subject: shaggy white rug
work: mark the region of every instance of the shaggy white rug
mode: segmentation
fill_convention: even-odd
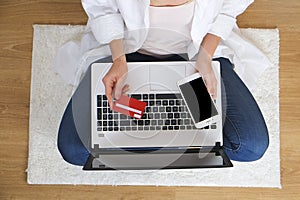
[[[254,95],[264,115],[270,134],[270,145],[264,157],[259,161],[248,163],[233,162],[234,167],[230,168],[214,169],[183,169],[161,170],[123,171],[83,171],[81,167],[71,165],[65,162],[61,157],[56,146],[58,127],[63,113],[69,99],[74,89],[70,86],[65,84],[60,77],[53,72],[51,66],[55,53],[60,45],[71,39],[78,38],[84,29],[84,26],[76,26],[34,25],[34,32],[32,62],[31,94],[30,109],[29,149],[28,170],[28,183],[33,184],[80,184],[103,185],[155,185],[178,186],[226,186],[249,187],[276,187],[281,188],[280,179],[280,158],[279,127],[279,33],[278,29],[243,29],[242,33],[265,53],[274,65],[266,70],[263,76],[259,81],[259,86]]]

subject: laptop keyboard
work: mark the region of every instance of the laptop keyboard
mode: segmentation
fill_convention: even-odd
[[[146,102],[147,104],[145,111],[141,119],[136,119],[120,113],[111,110],[108,103],[107,99],[105,95],[97,95],[97,131],[143,131],[166,130],[191,130],[196,129],[186,106],[180,94],[131,94],[130,97]],[[216,129],[216,123],[211,125],[203,128],[204,129]]]

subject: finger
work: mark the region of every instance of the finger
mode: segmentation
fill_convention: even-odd
[[[127,83],[122,89],[122,93],[124,94],[125,93],[129,90],[129,85]]]
[[[214,100],[216,97],[216,90],[217,92],[216,87],[216,82],[213,78],[208,76],[209,77],[205,77],[205,84],[208,92],[211,96]]]
[[[105,93],[109,104],[112,109],[113,103],[113,97],[112,95],[115,82],[113,79],[105,79],[104,77],[103,81],[105,88]]]
[[[209,86],[209,93],[215,101],[216,98],[217,96],[217,88],[213,85],[215,84],[213,84]]]
[[[123,92],[122,93],[124,86],[125,88],[124,83],[124,79],[122,78],[120,79],[119,79],[115,85],[113,93],[115,98],[118,99],[120,98]]]

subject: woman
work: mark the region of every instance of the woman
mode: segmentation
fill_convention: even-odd
[[[219,60],[221,67],[221,74],[224,86],[223,96],[227,105],[223,105],[225,116],[223,131],[223,146],[230,159],[238,161],[252,161],[260,159],[268,148],[268,131],[260,110],[248,88],[254,90],[256,80],[269,64],[267,58],[255,47],[240,37],[236,23],[236,17],[240,14],[251,4],[253,0],[134,0],[82,0],[82,4],[89,18],[86,32],[83,36],[81,43],[71,42],[63,46],[59,51],[56,64],[56,69],[68,83],[77,85],[80,77],[87,69],[92,60],[108,57],[100,62],[113,61],[113,65],[103,79],[106,95],[111,106],[113,97],[118,99],[122,93],[127,90],[129,86],[124,86],[122,81],[127,72],[127,62],[138,61],[175,61],[184,60],[184,56],[191,60],[196,60],[196,68],[203,77],[211,97],[216,98],[216,79],[211,66],[212,59]],[[58,137],[58,147],[63,157],[67,162],[77,165],[83,165],[88,157],[88,151],[78,135],[72,116],[72,100],[71,100],[62,119]],[[77,90],[83,91],[87,84],[88,72],[81,82]],[[75,68],[74,60],[80,64]],[[74,59],[73,54],[82,59]],[[73,99],[77,96],[75,91]]]

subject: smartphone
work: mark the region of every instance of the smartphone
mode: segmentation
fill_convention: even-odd
[[[214,101],[211,96],[208,92],[205,84],[200,74],[196,73],[177,82],[177,85],[187,107],[196,128],[202,128],[210,125],[217,122],[221,118]]]

